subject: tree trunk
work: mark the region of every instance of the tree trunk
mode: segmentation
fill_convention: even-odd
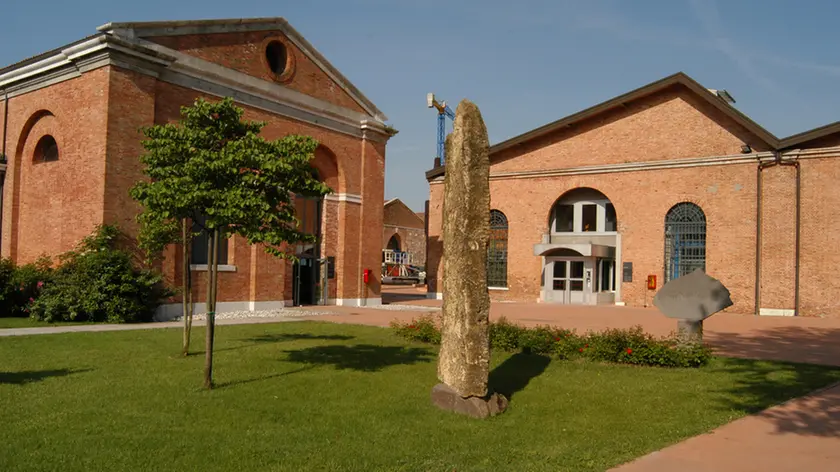
[[[185,217],[182,222],[182,255],[183,259],[182,266],[183,271],[182,280],[182,302],[184,325],[182,355],[186,357],[189,353],[192,321],[193,321],[194,306],[192,300],[192,285],[190,265],[191,251],[191,235],[189,229],[188,221]]]
[[[214,229],[209,235],[208,242],[208,251],[207,302],[206,325],[207,329],[205,353],[205,372],[204,384],[205,388],[209,389],[213,388],[212,375],[213,349],[215,321],[216,276],[217,268],[218,230]]]

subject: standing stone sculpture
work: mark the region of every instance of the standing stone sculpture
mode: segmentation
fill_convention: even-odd
[[[507,399],[502,395],[492,392],[488,387],[490,351],[489,336],[489,313],[490,303],[486,280],[486,263],[489,234],[490,195],[489,188],[489,140],[485,124],[476,105],[467,100],[462,100],[457,107],[453,133],[446,140],[446,168],[444,188],[443,230],[444,260],[443,282],[442,337],[437,376],[441,382],[432,389],[432,401],[438,407],[479,418],[496,415],[507,407]]]
[[[654,298],[654,304],[666,317],[678,319],[678,336],[685,341],[702,341],[702,332],[703,320],[724,309],[733,305],[729,290],[718,280],[708,275],[701,269],[697,269],[688,274],[670,281],[664,285]]]

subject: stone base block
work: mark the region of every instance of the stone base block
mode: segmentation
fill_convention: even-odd
[[[484,398],[474,397],[462,397],[448,385],[440,383],[436,385],[431,392],[432,403],[441,409],[477,418],[485,418],[497,415],[503,412],[508,407],[508,401],[505,396],[498,393],[493,393]]]

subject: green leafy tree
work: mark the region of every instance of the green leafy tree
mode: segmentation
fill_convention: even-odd
[[[243,110],[235,106],[231,97],[215,103],[199,99],[190,107],[182,107],[180,123],[151,126],[143,129],[145,154],[140,157],[149,180],[138,183],[131,191],[131,196],[141,204],[139,243],[150,258],[159,253],[169,244],[178,243],[189,247],[191,237],[201,234],[193,229],[187,230],[187,221],[193,221],[208,237],[207,324],[205,374],[205,387],[212,388],[212,362],[218,266],[218,243],[235,234],[243,237],[251,244],[260,244],[273,256],[295,259],[290,250],[296,243],[315,242],[315,236],[300,231],[294,205],[294,195],[323,196],[332,190],[316,178],[310,163],[318,142],[309,136],[291,135],[270,142],[259,135],[265,123],[242,120]],[[188,327],[185,319],[185,343],[188,343]],[[185,279],[189,272],[188,258],[185,262]]]

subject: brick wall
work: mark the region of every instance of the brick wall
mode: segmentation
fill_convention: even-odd
[[[105,161],[109,78],[109,68],[101,68],[79,77],[9,99],[9,121],[7,133],[7,151],[9,162],[4,192],[3,225],[3,256],[11,258],[21,264],[33,261],[43,254],[55,255],[70,250],[98,224],[103,223]],[[59,159],[53,162],[33,162],[36,145],[44,135],[52,135],[58,145]]]
[[[398,227],[390,226],[386,224],[383,229],[382,248],[387,250],[389,241],[395,235],[400,243],[400,249],[413,255],[414,264],[422,266],[425,265],[426,257],[426,237],[424,229]]]
[[[361,106],[354,100],[335,82],[279,31],[261,31],[259,32],[224,33],[205,35],[190,35],[151,37],[146,39],[179,51],[244,73],[261,79],[276,82],[299,92],[364,113]],[[266,47],[271,40],[282,41],[291,57],[290,64],[291,76],[277,78],[269,67],[265,55]]]
[[[107,144],[105,175],[105,199],[104,222],[116,224],[129,235],[137,236],[138,228],[135,217],[141,207],[131,198],[129,191],[142,177],[143,166],[139,158],[145,151],[140,143],[143,138],[140,128],[154,124],[155,114],[155,93],[156,79],[151,77],[117,67],[109,67],[109,86]]]
[[[744,142],[751,144],[755,151],[764,151],[766,147],[721,113],[698,99],[681,86],[675,86],[636,103],[627,104],[626,108],[597,117],[493,155],[491,173],[527,170],[550,169],[594,165],[664,160],[670,159],[738,154]]]

